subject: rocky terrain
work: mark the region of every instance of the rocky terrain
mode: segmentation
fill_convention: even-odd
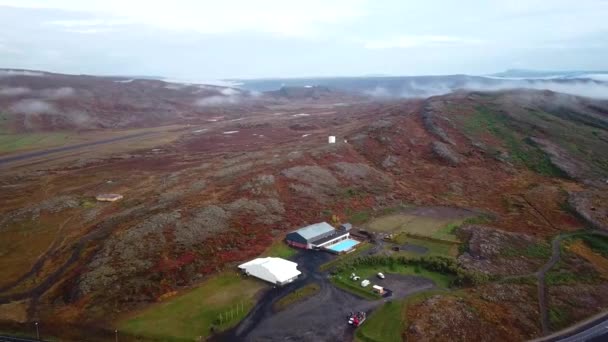
[[[449,335],[451,340],[519,340],[542,335],[536,285],[524,279],[548,262],[552,237],[588,227],[607,230],[608,186],[608,103],[602,101],[542,91],[461,92],[424,99],[379,100],[339,93],[327,88],[286,89],[268,94],[256,94],[230,88],[173,84],[160,81],[49,74],[18,74],[0,79],[0,103],[3,134],[75,130],[102,132],[108,128],[137,128],[168,124],[184,125],[177,139],[151,148],[137,148],[117,154],[64,155],[27,166],[0,165],[0,270],[0,321],[12,324],[43,320],[60,326],[107,329],[118,316],[153,302],[165,294],[194,285],[198,280],[259,254],[285,232],[306,224],[336,218],[346,221],[355,213],[402,204],[452,206],[486,213],[487,222],[467,224],[457,232],[466,245],[457,258],[462,267],[505,281],[470,287],[459,293],[437,294],[407,309],[408,327],[402,334],[409,339],[434,341]],[[572,314],[552,328],[561,327],[593,314],[607,305],[597,298],[605,292],[606,278],[599,276],[590,282],[549,288],[549,302]],[[596,269],[602,265],[576,255],[576,247],[564,264]],[[561,300],[578,286],[589,295],[573,305]],[[114,203],[95,202],[98,193],[121,193],[125,199]],[[338,136],[337,144],[327,144],[327,135]]]

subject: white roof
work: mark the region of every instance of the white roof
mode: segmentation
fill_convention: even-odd
[[[271,257],[267,257],[265,258],[258,258],[238,266],[241,269],[246,271],[247,273],[256,277],[272,283],[281,283],[294,278],[302,273],[297,268],[297,263],[292,262],[281,258]]]
[[[335,230],[335,228],[326,222],[322,222],[314,224],[296,230],[296,232],[307,240],[314,238],[321,235]]]

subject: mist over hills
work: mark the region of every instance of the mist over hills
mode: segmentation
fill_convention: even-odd
[[[270,91],[279,89],[283,87],[323,86],[344,91],[349,91],[382,98],[405,98],[426,97],[445,94],[462,89],[466,90],[491,91],[524,88],[529,89],[548,90],[582,96],[604,99],[608,98],[608,73],[576,71],[570,72],[563,72],[557,75],[553,72],[543,72],[511,70],[506,72],[487,76],[455,75],[423,76],[350,77],[320,78],[274,79],[239,80],[240,86],[245,89],[259,91]]]

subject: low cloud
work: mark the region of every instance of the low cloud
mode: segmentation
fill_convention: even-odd
[[[216,95],[214,96],[206,97],[195,101],[195,105],[203,107],[212,106],[219,106],[229,104],[236,104],[241,100],[236,96],[230,96]]]
[[[30,114],[36,114],[55,113],[56,111],[53,105],[47,102],[39,100],[33,99],[28,99],[26,100],[22,100],[18,102],[11,106],[11,111],[17,113],[29,115]]]
[[[0,96],[17,96],[27,94],[31,92],[32,91],[28,88],[24,87],[7,87],[3,88],[0,88]]]
[[[44,73],[34,71],[22,70],[0,70],[0,77],[24,76],[29,76],[40,77],[44,76]]]
[[[372,89],[363,91],[367,95],[380,98],[394,97],[407,98],[425,98],[433,96],[443,95],[458,90],[485,91],[496,91],[518,89],[548,90],[556,92],[599,99],[608,99],[608,83],[586,80],[569,80],[565,81],[549,80],[503,80],[492,78],[491,82],[486,82],[482,79],[475,81],[473,80],[462,83],[455,83],[447,81],[439,81],[420,83],[412,80],[397,87],[393,86],[378,86]]]
[[[232,88],[225,88],[220,91],[222,95],[228,96],[232,96],[237,95],[241,93],[239,90]]]
[[[59,99],[73,96],[75,94],[75,90],[73,88],[69,87],[60,87],[62,88],[50,89],[46,89],[42,90],[40,94],[44,97],[50,99]]]

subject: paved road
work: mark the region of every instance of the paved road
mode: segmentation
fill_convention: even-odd
[[[271,289],[265,293],[250,313],[236,328],[215,337],[213,341],[266,341],[352,341],[354,329],[346,323],[347,313],[354,311],[364,311],[369,314],[376,308],[384,303],[387,299],[381,299],[374,301],[369,301],[337,288],[329,282],[328,273],[318,271],[319,266],[331,259],[331,255],[322,252],[308,251],[302,251],[294,260],[305,276],[293,283],[281,288]],[[401,298],[413,293],[433,288],[435,284],[430,280],[421,277],[387,274],[386,279],[373,281],[393,290],[393,296],[388,300]],[[276,301],[296,289],[312,282],[320,284],[320,290],[317,294],[282,311],[275,313],[272,306]]]
[[[43,156],[56,153],[79,149],[84,147],[88,147],[98,145],[124,140],[151,134],[155,132],[141,132],[134,134],[111,138],[90,142],[73,145],[65,146],[54,148],[38,151],[23,153],[17,155],[13,155],[6,157],[0,158],[0,167],[4,164],[8,164],[12,162],[21,161],[29,159]]]

